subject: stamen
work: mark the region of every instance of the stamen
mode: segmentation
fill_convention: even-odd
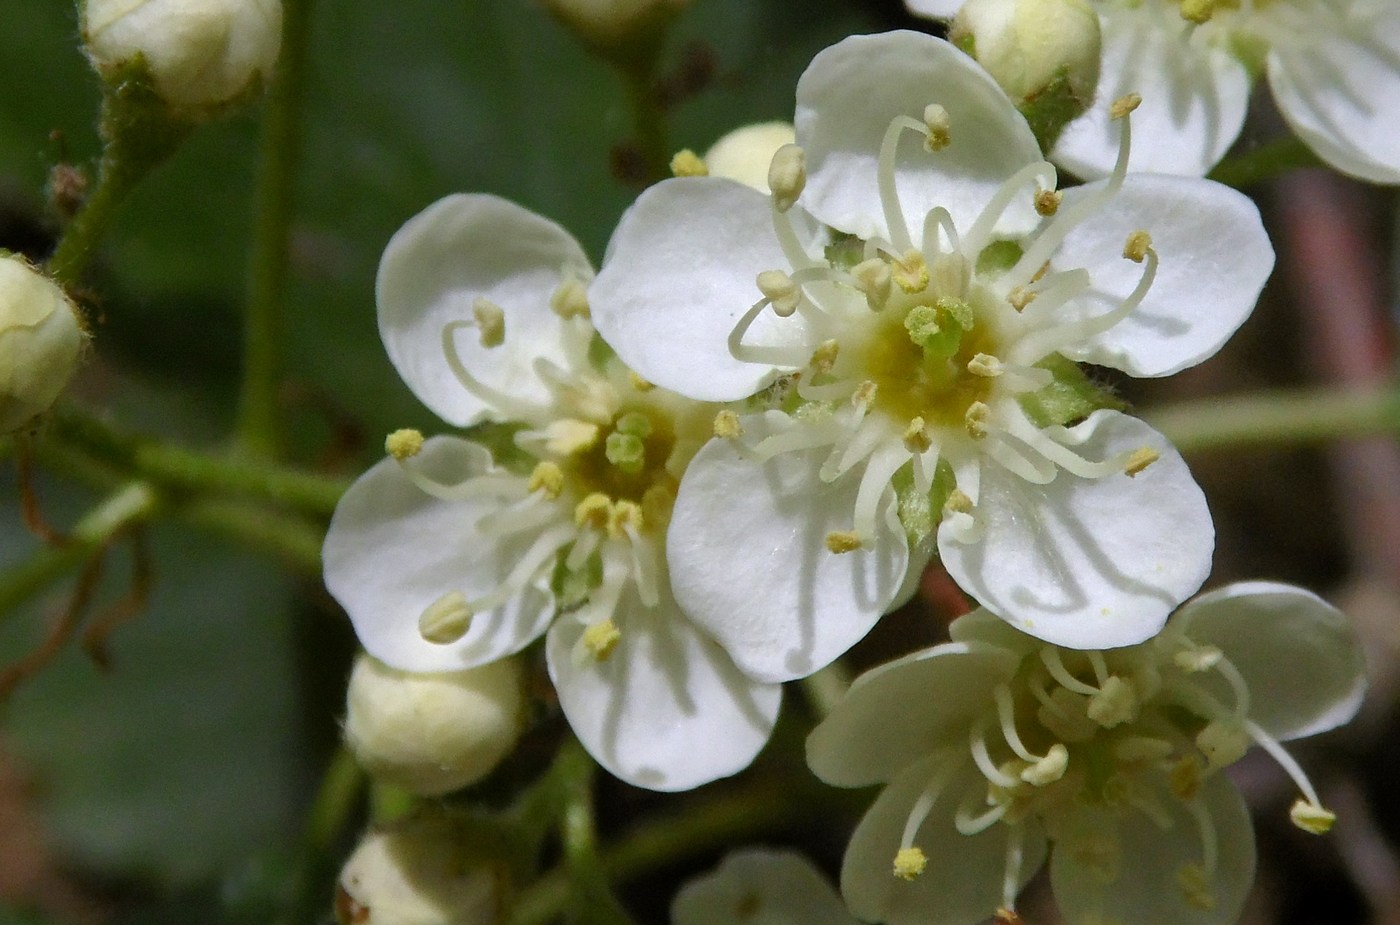
[[[583,567],[589,558],[598,547],[602,540],[600,532],[590,530],[580,533],[570,550],[565,560],[565,567],[571,571],[576,571]]]
[[[1138,230],[1129,234],[1124,246],[1123,257],[1137,263],[1142,263],[1152,246],[1152,238],[1146,230]]]
[[[943,106],[934,102],[926,106],[923,113],[923,119],[927,134],[925,146],[929,152],[936,152],[945,149],[951,142],[950,132],[951,122],[949,114]]]
[[[1008,790],[1017,786],[1020,782],[1019,778],[1005,773],[992,762],[985,739],[985,734],[991,723],[991,717],[987,716],[969,730],[969,750],[974,762],[983,775],[990,783]]]
[[[682,149],[675,154],[671,160],[669,165],[672,175],[676,177],[703,177],[709,175],[709,169],[703,160],[693,151],[689,149]]]
[[[455,321],[444,325],[441,332],[442,349],[450,369],[459,382],[467,391],[497,412],[510,419],[521,421],[539,420],[546,411],[534,404],[488,386],[478,380],[467,371],[458,354],[455,343],[455,335],[458,330],[475,326],[475,322]]]
[[[1243,723],[1243,728],[1253,740],[1268,752],[1290,777],[1301,792],[1307,803],[1322,813],[1327,812],[1322,806],[1315,789],[1299,764],[1278,742],[1253,721],[1246,719]]]
[[[1297,799],[1290,809],[1290,819],[1296,827],[1313,834],[1321,835],[1327,833],[1333,826],[1336,820],[1336,814],[1321,806],[1302,799]]]
[[[917,847],[912,846],[899,849],[894,859],[893,866],[893,876],[906,881],[913,881],[924,872],[927,866],[927,858],[923,851]]]
[[[484,297],[477,297],[473,304],[473,315],[479,331],[480,344],[487,349],[499,346],[505,341],[505,314],[502,308]]]
[[[808,365],[818,374],[825,374],[830,372],[839,355],[839,342],[833,338],[821,343],[813,353]]]
[[[1069,755],[1066,745],[1055,742],[1047,751],[1046,755],[1021,772],[1020,776],[1023,781],[1035,787],[1043,787],[1061,780],[1068,769]]]
[[[860,549],[863,544],[860,534],[856,531],[834,531],[827,534],[825,541],[827,549],[834,554],[843,554]]]
[[[1212,645],[1194,646],[1177,652],[1173,658],[1174,663],[1180,668],[1188,673],[1199,673],[1213,668],[1223,657],[1223,652],[1218,648]]]
[[[572,277],[563,281],[552,294],[549,303],[551,309],[555,314],[564,319],[579,318],[586,318],[590,316],[590,309],[587,297],[587,289],[584,282]]]
[[[620,631],[614,622],[608,617],[587,627],[582,636],[582,645],[598,663],[607,660],[615,649],[621,637]]]
[[[620,525],[630,541],[634,582],[637,588],[639,597],[644,606],[651,608],[659,605],[659,583],[661,574],[653,543],[642,538],[639,531],[643,521],[639,511],[636,522],[625,522]]]
[[[853,510],[853,524],[855,532],[863,538],[874,538],[876,531],[876,517],[878,506],[895,474],[908,460],[908,451],[901,446],[886,445],[871,455],[862,474]]]
[[[878,384],[872,380],[868,380],[861,382],[852,395],[851,401],[854,406],[861,407],[867,407],[873,402],[878,390]]]
[[[1160,454],[1151,447],[1142,447],[1132,453],[1124,466],[1124,471],[1130,478],[1134,478],[1147,468],[1160,459]]]
[[[1218,833],[1212,817],[1202,802],[1198,800],[1193,800],[1183,804],[1196,823],[1202,844],[1202,872],[1208,877],[1214,876],[1218,863]]]
[[[1195,739],[1196,746],[1206,758],[1211,769],[1217,769],[1231,765],[1243,758],[1249,748],[1250,738],[1243,727],[1232,720],[1216,720],[1209,723],[1200,730]]]
[[[999,684],[993,692],[1002,732],[1007,743],[1014,753],[1026,761],[1033,762],[1040,760],[1038,756],[1030,752],[1023,743],[1015,727],[1014,706],[1010,690],[1006,684]]]
[[[1106,729],[1134,720],[1138,714],[1139,704],[1136,692],[1132,685],[1116,674],[1107,678],[1098,691],[1091,695],[1087,708],[1087,715],[1095,722]]]
[[[1023,286],[1019,286],[1012,289],[1007,296],[1007,301],[1016,311],[1021,312],[1025,310],[1027,306],[1037,298],[1038,293]]]
[[[909,248],[899,257],[894,258],[891,263],[893,281],[906,293],[912,294],[924,291],[930,282],[929,268],[922,253],[918,249]]]
[[[548,560],[556,554],[558,550],[576,537],[576,531],[571,525],[561,524],[551,529],[542,531],[526,552],[516,560],[515,565],[497,588],[488,594],[469,602],[470,609],[476,613],[482,613],[492,609],[519,595],[526,584],[533,580]]]
[[[1057,174],[1054,166],[1046,161],[1036,161],[1020,169],[1003,183],[993,195],[965,236],[963,252],[972,255],[979,254],[989,243],[999,221],[1009,206],[1024,194],[1025,187],[1034,181],[1040,189],[1054,189],[1057,184]]]
[[[1090,650],[1085,653],[1097,681],[1101,687],[1106,683],[1110,676],[1105,659],[1101,651]]]
[[[543,461],[538,463],[532,472],[527,483],[527,491],[532,492],[541,491],[547,498],[554,499],[559,497],[564,485],[564,475],[561,468],[552,461]]]
[[[979,401],[973,401],[965,411],[964,423],[967,434],[974,439],[984,439],[988,434],[988,422],[990,417],[991,409],[986,403]]]
[[[779,270],[767,270],[758,274],[756,282],[759,289],[773,308],[774,313],[780,317],[789,317],[795,312],[802,297],[802,291],[787,274]]]
[[[597,529],[606,529],[611,512],[612,502],[608,496],[599,492],[595,492],[588,495],[576,505],[574,512],[574,522],[579,528],[591,527]]]
[[[570,418],[553,421],[540,432],[544,439],[543,448],[550,455],[569,456],[584,453],[596,445],[601,434],[601,429],[597,424]]]
[[[904,825],[900,845],[901,850],[911,848],[919,830],[925,821],[934,804],[944,789],[955,767],[955,761],[945,760],[933,768],[928,782],[923,791],[913,805]]]
[[[734,411],[725,409],[718,412],[714,418],[713,427],[713,435],[721,439],[732,440],[739,438],[744,432],[738,416]]]
[[[1047,646],[1040,650],[1040,658],[1052,677],[1063,687],[1074,692],[1089,696],[1093,696],[1099,692],[1097,688],[1079,680],[1069,673],[1063,664],[1058,648]]]
[[[730,354],[738,361],[793,368],[801,367],[805,363],[806,355],[800,352],[801,348],[743,344],[743,339],[761,311],[771,303],[766,297],[749,308],[732,329],[727,340],[727,346]]]
[[[424,443],[424,438],[421,432],[414,429],[405,428],[397,430],[389,434],[385,440],[385,450],[388,455],[401,462],[418,455],[421,451]]]
[[[1053,216],[1057,211],[1063,199],[1063,193],[1057,190],[1049,189],[1038,189],[1034,196],[1034,207],[1036,212],[1043,217]]]
[[[863,261],[852,268],[851,274],[856,283],[856,287],[865,297],[868,305],[872,311],[880,311],[885,307],[892,291],[893,275],[889,264],[881,257],[874,257]]]
[[[878,156],[877,177],[879,196],[883,214],[891,237],[891,242],[898,251],[905,252],[912,248],[912,242],[895,185],[895,165],[899,139],[904,131],[911,130],[927,138],[929,130],[927,126],[906,116],[896,116],[890,123],[884,134]]]
[[[927,452],[932,447],[932,441],[924,419],[917,416],[911,419],[903,434],[903,443],[907,451],[912,454],[921,454]]]
[[[959,833],[968,836],[975,835],[986,830],[1005,816],[1009,808],[1009,802],[1002,802],[994,805],[989,809],[978,815],[972,815],[972,804],[969,799],[965,799],[956,810],[954,817],[954,825]],[[970,793],[969,797],[976,796]]]
[[[1110,107],[1110,120],[1117,121],[1123,119],[1138,108],[1142,100],[1140,95],[1136,93],[1129,93],[1113,101]]]
[[[1002,907],[996,912],[997,925],[1019,925],[1021,920],[1014,910],[1014,904],[1019,888],[1024,856],[1024,832],[1021,826],[1012,826],[1007,845],[1002,888]]]
[[[619,538],[640,531],[644,524],[641,508],[636,502],[628,500],[619,500],[614,502],[608,514],[607,527],[609,535],[613,538]]]
[[[1200,758],[1193,754],[1187,754],[1175,763],[1168,773],[1168,786],[1174,796],[1185,802],[1195,800],[1205,782],[1207,769]]]
[[[426,641],[439,645],[447,645],[458,641],[468,632],[474,614],[465,597],[460,591],[452,591],[445,594],[424,609],[418,622],[420,636]]]
[[[778,149],[771,160],[768,175],[768,184],[771,191],[774,208],[780,213],[787,212],[797,201],[805,187],[806,178],[805,153],[801,147],[795,144],[786,144]]]

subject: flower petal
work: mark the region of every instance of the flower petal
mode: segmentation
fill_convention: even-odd
[[[1106,207],[1072,231],[1051,261],[1059,268],[1085,267],[1090,271],[1093,287],[1061,310],[1066,319],[1101,315],[1120,306],[1138,284],[1145,266],[1123,257],[1127,236],[1141,229],[1148,232],[1160,261],[1152,284],[1143,302],[1118,324],[1072,348],[1060,351],[1073,359],[1115,367],[1137,377],[1163,377],[1212,357],[1251,313],[1274,264],[1274,253],[1253,200],[1223,185],[1195,178],[1131,175]],[[1101,182],[1065,191],[1066,207],[1102,188]]]
[[[705,445],[691,462],[682,481],[668,532],[668,555],[676,597],[692,619],[730,652],[741,669],[753,678],[774,682],[806,677],[832,661],[862,638],[891,604],[903,583],[909,552],[902,531],[890,529],[880,517],[881,533],[863,548],[840,554],[829,552],[824,541],[829,532],[849,530],[860,476],[855,471],[829,484],[817,475],[828,448],[782,454],[762,464],[744,458],[730,442],[716,438]],[[783,416],[775,412],[766,419],[757,415],[742,418],[746,441],[760,441]],[[888,489],[881,508],[889,511],[894,493]]]
[[[951,19],[958,11],[962,4],[959,0],[905,0],[905,5],[908,11],[913,15],[936,19]]]
[[[729,853],[715,871],[689,881],[678,891],[671,908],[671,922],[675,925],[737,925],[742,922],[765,925],[858,925],[827,880],[809,861],[795,852],[750,849]]]
[[[1173,625],[1197,643],[1218,646],[1242,674],[1250,690],[1250,717],[1277,739],[1292,739],[1328,730],[1348,721],[1359,707],[1366,689],[1365,662],[1357,635],[1345,615],[1315,595],[1300,588],[1272,582],[1246,582],[1229,585],[1191,601],[1173,619]],[[1221,702],[1230,703],[1229,689],[1221,682],[1216,696]],[[1202,683],[1211,676],[1201,674]]]
[[[1340,4],[1347,10],[1326,9],[1325,20],[1314,29],[1290,25],[1288,40],[1281,40],[1272,48],[1267,65],[1269,82],[1279,108],[1293,130],[1328,163],[1346,173],[1374,183],[1400,184],[1400,135],[1394,128],[1400,121],[1400,21],[1391,5],[1376,3],[1368,16],[1354,4]]]
[[[922,121],[926,105],[938,103],[949,113],[951,144],[934,154],[927,151],[918,137],[902,138],[895,169],[896,186],[915,245],[919,243],[925,213],[939,205],[949,210],[956,228],[969,228],[1000,186],[1020,169],[1041,159],[1039,148],[1026,123],[994,80],[970,59],[947,42],[911,30],[850,37],[818,53],[798,82],[795,125],[798,141],[806,151],[808,179],[802,202],[821,221],[863,238],[891,236],[878,191],[878,156],[886,130],[897,115]],[[1009,209],[1004,222],[1028,228],[1033,217],[1027,195],[1023,210]]]
[[[1215,774],[1207,779],[1198,797],[1213,826],[1217,852],[1214,875],[1208,881],[1210,904],[1207,909],[1206,896],[1197,894],[1197,903],[1190,902],[1179,878],[1184,866],[1202,864],[1202,837],[1196,821],[1172,795],[1164,780],[1154,789],[1156,802],[1169,812],[1173,825],[1163,830],[1138,811],[1126,807],[1121,813],[1084,806],[1053,846],[1050,865],[1051,882],[1057,903],[1070,925],[1110,922],[1188,922],[1194,925],[1230,925],[1237,921],[1255,875],[1255,845],[1251,820],[1242,798],[1225,774]],[[1095,847],[1110,844],[1117,848],[1116,864],[1100,851],[1075,844],[1076,836],[1087,837]]]
[[[1110,103],[1130,93],[1139,93],[1143,101],[1131,115],[1134,140],[1129,163],[1129,172],[1202,176],[1222,158],[1240,132],[1247,108],[1251,80],[1245,68],[1223,44],[1191,41],[1192,29],[1172,4],[1146,3],[1139,5],[1104,3],[1099,5],[1103,30],[1103,57],[1097,101],[1089,111],[1068,125],[1052,150],[1052,161],[1088,180],[1110,174],[1119,152],[1119,126],[1108,118]]]
[[[542,403],[550,397],[531,366],[540,357],[566,366],[562,324],[549,305],[550,297],[563,279],[573,277],[587,283],[593,272],[581,247],[569,233],[553,222],[499,197],[480,194],[446,196],[407,222],[391,239],[380,262],[376,287],[380,333],[393,365],[417,397],[446,422],[460,426],[499,416],[463,387],[445,362],[441,332],[447,323],[472,320],[475,300],[485,298],[505,311],[505,343],[488,350],[467,332],[454,339],[462,363],[484,384],[522,399]]]
[[[989,918],[1003,902],[1002,885],[1011,826],[995,824],[977,835],[963,836],[952,823],[959,802],[970,787],[985,787],[985,781],[973,770],[961,769],[935,802],[913,841],[930,860],[925,871],[910,882],[894,876],[891,868],[910,812],[927,786],[939,757],[910,766],[885,789],[860,822],[846,850],[841,876],[841,891],[851,911],[861,919],[896,925],[928,925],[932,923],[975,923]],[[1023,885],[1045,861],[1045,838],[1028,821],[1022,824],[1025,839],[1020,881]]]
[[[984,463],[975,515],[984,527],[980,541],[960,542],[946,520],[939,530],[939,550],[944,565],[957,583],[984,606],[1028,634],[1063,647],[1103,649],[1138,643],[1157,633],[1174,607],[1200,587],[1210,568],[1215,530],[1204,497],[1180,456],[1161,435],[1141,421],[1115,411],[1100,410],[1068,432],[1075,451],[1094,461],[1148,446],[1161,456],[1133,478],[1119,472],[1099,479],[1084,479],[1061,470],[1049,485],[1032,485],[997,465]]]
[[[773,367],[736,360],[729,352],[728,337],[744,313],[762,298],[755,280],[761,271],[790,267],[774,235],[769,198],[732,180],[709,177],[668,179],[645,190],[624,215],[610,243],[604,266],[589,293],[593,319],[599,332],[628,366],[648,381],[698,400],[733,401],[757,392],[777,375]],[[804,329],[800,323],[787,323],[765,310],[749,329],[748,339],[756,344],[797,343]]]
[[[519,650],[543,632],[554,610],[550,594],[533,586],[506,605],[474,615],[468,633],[458,642],[444,645],[427,642],[418,631],[422,611],[454,590],[471,600],[495,589],[533,537],[529,534],[505,541],[478,533],[474,525],[479,518],[500,508],[495,500],[445,501],[428,495],[413,484],[394,459],[385,459],[364,473],[342,497],[330,525],[322,552],[327,588],[349,614],[360,642],[370,654],[397,669],[419,672],[449,671],[478,666]],[[490,455],[481,447],[456,437],[433,437],[410,463],[438,481],[453,483],[490,467]]]
[[[657,608],[645,608],[631,587],[623,595],[613,616],[622,636],[606,661],[574,658],[584,627],[577,619],[558,619],[547,636],[547,664],[563,709],[576,735],[592,756],[612,774],[633,785],[666,792],[683,791],[735,773],[747,767],[769,738],[779,709],[782,686],[758,683],[744,676],[719,646],[700,634],[665,594]]]
[[[1019,662],[1019,653],[979,643],[954,643],[942,644],[875,668],[859,677],[833,712],[812,731],[806,742],[807,762],[815,775],[832,786],[859,787],[890,780],[910,764],[953,742],[963,741],[973,721],[993,702],[993,688],[1011,678]]]

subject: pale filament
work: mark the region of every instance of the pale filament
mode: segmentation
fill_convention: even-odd
[[[1040,659],[1056,682],[1070,691],[1090,696],[1099,693],[1099,689],[1092,686],[1076,678],[1065,668],[1057,648],[1048,646],[1041,649],[1039,653]]]
[[[462,501],[477,498],[520,499],[525,497],[525,485],[521,477],[501,472],[471,476],[455,483],[444,483],[434,479],[421,471],[410,459],[397,460],[400,468],[416,487],[432,497],[446,501]]]
[[[1314,806],[1321,808],[1322,804],[1310,780],[1299,764],[1276,739],[1251,720],[1245,719],[1243,725],[1245,732],[1258,744],[1268,752],[1290,777],[1308,802]]]
[[[771,304],[771,300],[765,297],[749,308],[728,335],[727,344],[730,355],[739,361],[791,368],[800,368],[808,363],[813,347],[757,345],[745,344],[743,339],[761,312]]]
[[[1053,464],[1041,465],[1021,452],[1011,441],[1016,439],[1006,431],[988,424],[986,435],[983,439],[986,454],[1009,471],[1032,484],[1043,485],[1053,481],[1056,475],[1056,470]],[[1016,444],[1025,445],[1022,441],[1016,440]],[[1048,462],[1041,454],[1041,462]]]
[[[923,824],[936,801],[945,788],[955,766],[955,762],[951,758],[943,761],[932,770],[928,784],[915,802],[906,820],[899,848],[906,849],[912,846],[919,829]]]
[[[895,473],[908,461],[908,451],[898,445],[892,445],[872,454],[861,477],[853,512],[853,526],[857,535],[866,539],[874,538],[876,531],[876,520],[878,505]]]
[[[448,366],[461,385],[472,395],[509,419],[523,421],[539,420],[547,414],[547,409],[528,401],[489,386],[472,376],[465,367],[456,349],[455,338],[456,332],[464,328],[476,328],[475,321],[453,321],[444,325],[441,334],[442,347]]]
[[[924,138],[928,138],[928,129],[924,124],[910,117],[901,115],[892,119],[884,134],[878,157],[877,178],[882,211],[891,236],[891,244],[902,254],[912,249],[912,242],[895,185],[895,164],[899,139],[904,131],[911,131]]]
[[[1002,888],[1002,907],[1009,910],[1014,909],[1015,902],[1019,889],[1024,859],[1024,833],[1021,827],[1012,825],[1007,845]]]
[[[535,492],[516,502],[482,516],[475,524],[477,531],[489,534],[494,538],[501,538],[537,529],[561,517],[559,507],[542,492]]]
[[[1032,181],[1038,181],[1040,187],[1053,190],[1057,183],[1057,174],[1053,165],[1043,160],[1026,165],[1001,185],[976,220],[966,236],[966,253],[975,258],[990,241],[998,220],[1002,217],[1006,210]]]
[[[1034,755],[1024,744],[1020,738],[1015,725],[1014,706],[1010,689],[1003,683],[994,690],[994,696],[1001,728],[1005,740],[1014,753],[1024,760],[1033,763],[1041,760],[1043,756]]]
[[[1014,788],[1020,784],[1020,780],[1001,771],[991,759],[985,737],[986,732],[991,723],[991,716],[984,716],[979,722],[972,726],[969,732],[969,750],[974,762],[985,778],[991,783],[1006,789]]]
[[[819,261],[809,255],[801,244],[788,212],[779,211],[775,204],[771,210],[773,226],[776,237],[790,266],[797,271],[819,266]]]
[[[1215,873],[1218,863],[1218,834],[1213,818],[1198,797],[1188,801],[1183,801],[1183,805],[1196,823],[1200,836],[1202,847],[1202,860],[1201,865],[1205,873],[1209,876]]]
[[[1000,820],[1007,812],[1009,804],[1005,802],[1000,802],[974,817],[972,811],[978,795],[974,788],[965,797],[956,810],[954,818],[954,826],[960,834],[971,836],[984,831]]]
[[[1132,453],[1128,452],[1119,453],[1099,462],[1089,461],[1057,441],[1027,420],[1018,415],[1007,429],[1008,433],[1021,441],[1029,448],[1043,457],[1049,462],[1076,476],[1087,479],[1097,479],[1122,471]]]
[[[639,597],[644,605],[649,608],[656,607],[659,602],[660,569],[653,544],[648,540],[639,535],[635,527],[629,524],[622,528],[630,541],[633,573]]]
[[[939,254],[944,252],[940,246],[940,242],[936,232],[941,231],[948,246],[946,253],[961,253],[959,237],[949,212],[945,207],[940,206],[932,209],[925,215],[923,231],[923,251],[927,259],[931,260]]]
[[[515,565],[495,590],[479,598],[468,602],[469,609],[475,614],[500,606],[520,594],[526,586],[555,554],[575,536],[575,528],[570,524],[561,524],[553,528],[542,532],[526,552],[517,560]]]
[[[595,530],[580,531],[578,538],[570,550],[565,560],[565,567],[571,571],[576,571],[582,568],[590,557],[598,548],[601,541],[601,534]]]

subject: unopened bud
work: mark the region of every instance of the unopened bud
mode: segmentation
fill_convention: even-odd
[[[599,54],[612,59],[624,58],[660,41],[673,18],[689,6],[691,0],[543,0],[544,6],[588,47]]]
[[[770,193],[769,172],[775,153],[784,146],[795,143],[795,132],[793,126],[785,122],[768,122],[742,126],[721,137],[703,156],[710,175],[734,180],[765,194]]]
[[[340,873],[335,900],[335,916],[342,925],[486,925],[499,921],[501,902],[501,874],[488,861],[476,859],[469,834],[444,820],[416,817],[388,829],[371,832],[364,837]]]
[[[59,286],[18,256],[0,254],[0,435],[20,429],[37,416],[47,411],[68,383],[76,369],[86,339],[73,304]]]

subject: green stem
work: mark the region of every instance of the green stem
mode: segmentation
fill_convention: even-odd
[[[802,680],[801,685],[804,693],[817,719],[825,719],[844,698],[852,683],[851,673],[841,662],[837,661]]]
[[[1146,411],[1140,416],[1186,453],[1228,448],[1314,444],[1338,439],[1371,436],[1400,436],[1400,390],[1358,391],[1312,390],[1308,391],[1282,391],[1227,398],[1194,401]]]
[[[1227,159],[1218,164],[1208,175],[1209,179],[1237,188],[1248,187],[1297,168],[1321,166],[1322,162],[1314,152],[1295,136],[1289,136]]]
[[[277,75],[266,105],[255,199],[255,220],[244,330],[244,364],[239,413],[238,431],[243,449],[253,455],[275,459],[281,444],[278,409],[282,370],[283,321],[288,273],[294,185],[301,152],[300,120],[308,58],[311,0],[285,0],[283,7],[283,39]]]
[[[655,73],[656,54],[651,54],[619,65],[633,121],[634,140],[646,166],[648,184],[670,176],[670,161],[673,153],[670,147],[667,113],[661,102],[656,86]]]
[[[575,741],[564,745],[560,755],[564,803],[561,824],[561,839],[564,863],[570,887],[567,908],[569,921],[578,925],[627,925],[631,920],[613,894],[598,851],[593,795],[594,766],[592,761]]]
[[[327,767],[307,817],[294,884],[294,892],[286,911],[277,921],[281,925],[301,925],[322,920],[330,906],[327,890],[339,858],[332,855],[361,803],[367,778],[348,750],[342,746],[335,753]]]

